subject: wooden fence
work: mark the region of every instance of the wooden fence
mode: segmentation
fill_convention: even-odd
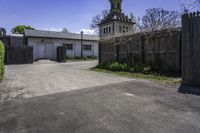
[[[200,95],[200,58],[199,60],[200,54],[200,12],[196,12],[198,13],[184,14],[182,17],[182,41],[183,48],[182,52],[183,56],[182,55],[183,65],[183,69],[182,76],[183,80],[182,85],[180,88],[180,92],[190,93],[194,93],[195,94]]]
[[[27,46],[7,46],[6,49],[5,60],[6,64],[22,64],[33,63],[33,47]]]
[[[24,38],[22,37],[15,37],[9,36],[5,36],[2,38],[1,39],[5,45],[5,64],[24,64],[33,63],[33,47],[28,46],[24,45]]]
[[[156,66],[160,69],[167,71],[180,73],[181,71],[181,32],[180,27],[176,29],[167,30],[159,31],[155,32],[141,33],[125,36],[103,40],[100,41],[100,52],[99,54],[100,64],[102,64],[109,61],[124,61],[130,64],[147,64]]]
[[[65,62],[66,60],[66,47],[65,46],[61,46],[57,48],[57,61],[60,62]]]

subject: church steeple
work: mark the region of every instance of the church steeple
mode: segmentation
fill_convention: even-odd
[[[111,5],[111,9],[110,12],[113,13],[122,13],[122,5],[121,7],[122,3],[122,0],[109,0]]]

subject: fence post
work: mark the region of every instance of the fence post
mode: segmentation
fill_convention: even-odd
[[[99,63],[100,65],[102,63],[102,59],[101,55],[102,57],[102,52],[101,43],[99,41],[99,45],[98,48],[99,46],[99,51],[98,55]]]
[[[144,51],[145,53],[144,47],[145,49],[145,38],[142,34],[141,39],[141,64],[144,64],[145,60],[145,54]]]
[[[120,46],[118,44],[116,47],[116,61],[119,62],[120,60]]]

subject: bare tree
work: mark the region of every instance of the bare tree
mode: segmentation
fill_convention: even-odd
[[[200,10],[200,0],[194,0],[188,3],[181,3],[180,6],[182,13],[186,13],[198,11]]]
[[[161,44],[162,44],[160,39],[156,37],[157,31],[164,30],[169,30],[177,27],[181,27],[181,15],[179,12],[175,11],[170,11],[158,8],[154,8],[146,10],[146,14],[141,18],[138,18],[136,23],[137,31],[142,32],[152,32],[149,35],[144,33],[144,34],[147,38],[148,42],[149,41],[151,42],[148,44],[153,54],[154,58],[154,62],[153,62],[155,67],[161,67],[162,63],[161,54]]]
[[[90,25],[90,28],[96,31],[97,33],[99,30],[99,26],[98,26],[101,22],[102,19],[106,18],[109,13],[109,11],[107,10],[103,10],[102,13],[95,16],[94,16]]]
[[[136,21],[137,29],[139,29],[141,31],[148,31],[146,32],[162,30],[166,29],[170,29],[178,27],[180,27],[181,23],[181,20],[180,13],[176,11],[169,11],[159,8],[154,8],[146,10],[146,14],[141,18],[138,18],[137,23]]]

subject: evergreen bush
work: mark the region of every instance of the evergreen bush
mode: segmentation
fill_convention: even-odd
[[[0,80],[4,79],[3,78],[4,70],[4,51],[5,53],[4,49],[4,45],[0,40]]]

